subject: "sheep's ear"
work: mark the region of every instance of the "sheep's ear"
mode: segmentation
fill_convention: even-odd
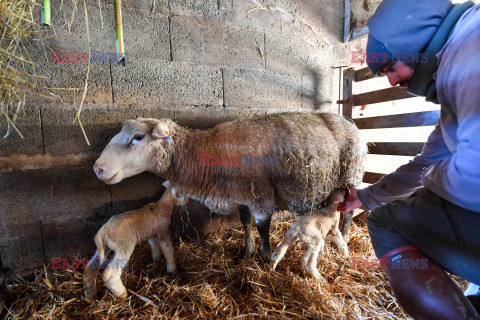
[[[167,181],[164,181],[162,185],[166,188],[168,188],[172,186],[171,182],[169,180],[165,180]]]
[[[159,122],[160,123],[155,124],[152,131],[152,135],[153,137],[158,139],[162,139],[170,143],[172,142],[172,139],[170,131],[167,125],[167,124]]]

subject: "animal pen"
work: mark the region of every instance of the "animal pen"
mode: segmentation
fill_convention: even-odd
[[[177,275],[166,275],[164,259],[153,263],[146,243],[137,247],[121,277],[129,296],[124,300],[115,299],[100,280],[97,300],[84,299],[82,271],[95,249],[93,235],[112,216],[157,201],[163,193],[162,179],[146,173],[109,186],[96,179],[92,167],[101,150],[121,127],[122,120],[140,117],[169,118],[184,126],[205,129],[226,121],[286,111],[339,113],[353,120],[369,142],[369,155],[365,169],[364,183],[373,183],[392,169],[384,163],[399,164],[421,151],[423,134],[438,121],[439,111],[430,105],[421,106],[401,88],[381,89],[365,68],[355,70],[351,55],[365,47],[365,37],[343,43],[344,3],[319,1],[158,0],[154,1],[43,1],[44,7],[34,1],[10,0],[0,4],[2,26],[0,67],[3,89],[1,132],[9,136],[0,140],[0,314],[8,319],[408,319],[394,297],[371,247],[364,214],[359,214],[352,223],[348,245],[351,258],[344,259],[331,244],[326,245],[319,269],[326,282],[317,281],[304,274],[300,262],[304,249],[298,244],[290,249],[274,272],[257,255],[247,259],[243,257],[243,231],[238,217],[217,215],[196,201],[175,209],[171,218]],[[295,219],[286,212],[276,212],[271,232],[272,249],[279,244]],[[412,111],[403,114],[381,113],[409,100]],[[397,134],[395,128],[422,127],[411,140]],[[51,8],[51,15],[44,15],[47,3]],[[48,23],[41,27],[42,12]],[[123,18],[123,29],[119,27],[118,17]],[[255,233],[256,248],[260,243]]]

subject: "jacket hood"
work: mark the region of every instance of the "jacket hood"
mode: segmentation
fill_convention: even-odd
[[[380,4],[375,13],[368,21],[369,33],[369,37],[367,45],[367,60],[368,66],[374,75],[389,63],[395,60],[400,60],[410,66],[414,69],[420,60],[420,54],[428,44],[453,5],[450,0],[385,0]]]

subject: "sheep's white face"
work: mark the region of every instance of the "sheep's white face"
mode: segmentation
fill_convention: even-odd
[[[168,134],[168,129],[165,122],[155,119],[140,119],[134,120],[126,120],[121,131],[111,139],[100,156],[95,163],[93,169],[99,179],[108,184],[114,184],[119,182],[125,178],[133,176],[146,171],[154,171],[158,165],[154,156],[155,145],[156,146],[173,142]]]

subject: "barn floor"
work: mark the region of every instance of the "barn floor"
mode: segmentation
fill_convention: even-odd
[[[166,276],[164,262],[151,263],[149,246],[144,244],[136,250],[122,278],[127,288],[131,290],[127,299],[123,301],[116,300],[106,289],[98,277],[99,292],[97,301],[90,303],[83,298],[82,273],[78,270],[38,270],[35,280],[31,282],[20,280],[9,286],[9,295],[14,303],[7,314],[8,319],[222,319],[409,319],[396,303],[383,272],[374,266],[354,266],[351,261],[357,261],[361,258],[374,259],[373,249],[370,244],[366,227],[353,224],[349,248],[352,259],[344,260],[330,243],[325,247],[325,255],[319,264],[319,269],[329,283],[325,285],[303,275],[300,259],[304,251],[297,242],[294,250],[290,249],[275,271],[271,273],[260,261],[259,256],[246,260],[239,258],[243,245],[243,232],[234,230],[221,239],[214,235],[202,242],[177,243],[175,256],[179,273],[174,277]],[[292,221],[278,222],[272,228],[272,246],[276,248]]]

